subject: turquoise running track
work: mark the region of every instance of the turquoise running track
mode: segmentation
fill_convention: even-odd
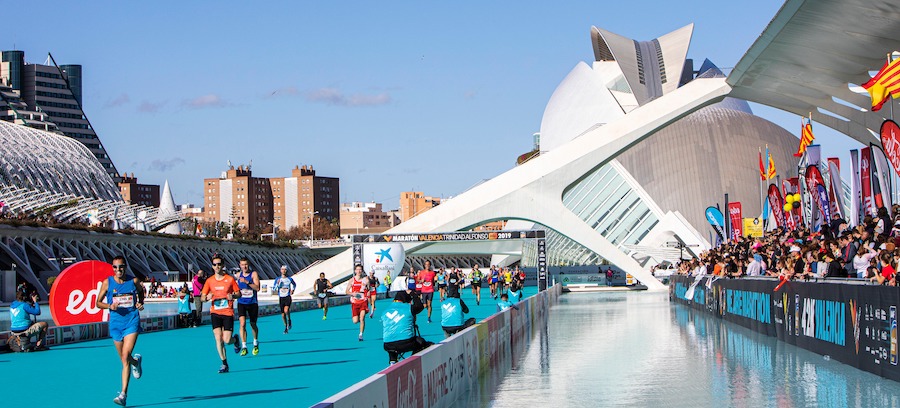
[[[351,322],[349,306],[330,307],[327,320],[323,321],[321,309],[292,313],[293,329],[286,335],[280,315],[261,317],[258,322],[260,333],[260,354],[241,357],[229,346],[228,357],[231,373],[217,374],[221,362],[215,350],[211,326],[207,324],[200,327],[141,334],[134,352],[143,355],[143,378],[131,381],[127,401],[129,407],[251,407],[255,405],[308,407],[384,369],[388,364],[387,353],[383,350],[382,327],[379,313],[391,300],[377,301],[375,319],[366,319],[364,342],[357,341],[358,327]],[[107,339],[57,346],[46,352],[0,354],[0,382],[3,386],[3,402],[8,406],[49,407],[114,407],[112,399],[119,393],[121,365],[111,339]],[[496,301],[490,297],[488,287],[483,287],[481,305],[477,306],[470,289],[463,289],[462,298],[471,309],[469,316],[480,321],[496,312]],[[426,321],[426,311],[419,315],[418,322],[422,336],[431,341],[438,342],[444,338],[440,325],[439,299],[436,293],[431,324]],[[525,297],[536,294],[536,287],[525,288]]]

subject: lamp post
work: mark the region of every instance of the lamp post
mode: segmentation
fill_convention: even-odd
[[[310,211],[310,231],[311,235],[310,242],[310,248],[313,244],[314,240],[314,216],[320,212],[316,211]]]

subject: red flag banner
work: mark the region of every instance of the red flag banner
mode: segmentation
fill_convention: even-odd
[[[792,194],[798,194],[800,191],[800,182],[799,177],[792,177],[787,180],[790,186],[790,190]],[[801,206],[793,210],[792,213],[796,226],[800,226],[804,225],[804,221],[802,215],[802,204]]]
[[[875,204],[872,192],[871,173],[871,147],[866,147],[861,149],[860,150],[860,181],[863,209],[863,214],[875,216]]]
[[[766,180],[766,171],[765,171],[761,152],[759,152],[759,168],[761,180]]]
[[[786,179],[782,180],[783,196],[785,198],[785,202],[788,195],[792,195],[796,191],[790,181],[792,179],[796,180],[796,177],[791,179]],[[791,209],[785,213],[786,227],[792,230],[796,229],[797,221],[794,215],[795,210]]]
[[[742,206],[740,202],[729,202],[727,207],[729,218],[731,225],[731,239],[736,239],[743,236],[743,229]]]
[[[880,135],[885,154],[896,172],[900,175],[900,126],[892,120],[885,120],[881,126]]]
[[[786,226],[785,212],[783,207],[785,203],[779,190],[777,185],[773,183],[768,187],[768,198],[770,206],[776,222],[777,226],[782,227]]]

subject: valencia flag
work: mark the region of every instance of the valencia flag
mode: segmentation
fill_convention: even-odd
[[[872,111],[879,111],[890,95],[896,98],[900,92],[900,58],[892,61],[888,60],[875,76],[861,86],[868,91],[872,100]]]
[[[812,130],[811,121],[806,118],[801,118],[801,123],[802,125],[800,143],[798,152],[793,155],[796,157],[801,157],[804,152],[805,152],[807,147],[813,143],[814,137]]]
[[[759,156],[759,168],[760,176],[763,181],[767,179],[766,174],[766,173],[763,162],[761,150],[760,149]]]

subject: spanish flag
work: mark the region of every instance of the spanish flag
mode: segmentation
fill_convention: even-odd
[[[767,179],[772,179],[776,177],[776,171],[775,164],[773,158],[770,154],[769,152],[768,145],[766,149],[766,154],[768,161],[768,166]]]
[[[806,118],[801,118],[801,123],[802,127],[801,132],[801,137],[798,152],[793,155],[796,157],[801,157],[804,152],[805,152],[807,147],[812,144],[815,138],[812,131],[811,121]]]
[[[872,102],[872,111],[879,111],[885,102],[886,102],[889,94],[895,98],[900,94],[900,58],[891,61],[888,59],[878,73],[862,86],[862,87],[868,91],[871,96]]]
[[[759,169],[761,180],[766,180],[766,170],[765,172],[762,156],[761,149],[759,152]]]

